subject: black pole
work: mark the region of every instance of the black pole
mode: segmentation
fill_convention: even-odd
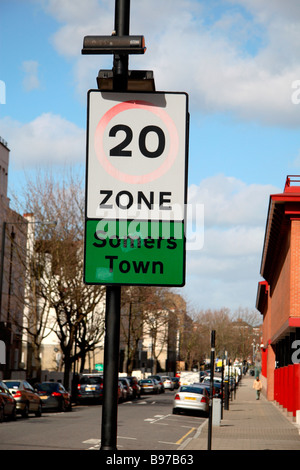
[[[114,57],[113,70],[113,87],[114,91],[127,91],[128,73],[128,54],[121,55],[115,53]],[[116,36],[125,36],[129,35],[130,11],[130,0],[115,0],[115,32]]]
[[[117,451],[117,422],[118,400],[118,377],[119,355],[120,329],[121,286],[107,286],[106,291],[106,316],[105,323],[106,327],[105,336],[104,359],[103,405],[102,412],[102,426],[101,445],[100,450],[104,450]],[[128,78],[128,55],[114,55],[113,76],[113,91],[126,91]],[[129,35],[130,0],[115,0],[115,34],[118,36]]]
[[[105,322],[106,326],[105,335],[104,362],[103,400],[102,415],[102,425],[101,446],[100,450],[117,450],[117,422],[118,400],[118,376],[119,354],[120,324],[120,310],[121,286],[107,286],[106,291],[106,315]]]
[[[225,405],[224,409],[227,410],[229,410],[229,406],[230,392],[230,359],[228,359],[228,363],[227,367],[228,367],[227,381],[225,381]]]
[[[222,358],[221,377],[221,419],[223,419],[223,415],[224,399],[224,362],[223,358]]]
[[[208,434],[208,450],[211,450],[212,434],[212,425],[213,403],[213,391],[214,373],[215,351],[215,330],[212,330],[211,335],[211,351],[210,378],[210,394],[209,409],[209,413]]]

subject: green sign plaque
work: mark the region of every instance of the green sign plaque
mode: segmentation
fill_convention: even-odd
[[[86,220],[85,249],[85,267],[84,280],[86,284],[154,285],[169,286],[183,286],[185,278],[185,247],[184,226],[183,222],[135,221],[105,220]]]

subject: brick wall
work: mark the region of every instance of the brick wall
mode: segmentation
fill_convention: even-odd
[[[290,272],[291,274],[290,297],[291,301],[290,306],[290,317],[300,317],[300,220],[292,220],[291,223],[291,268]]]
[[[291,249],[290,244],[291,238],[289,232],[282,241],[281,245],[281,249],[278,255],[278,259],[276,265],[278,271],[274,275],[270,286],[270,290],[272,310],[269,335],[268,339],[272,338],[289,318],[290,310],[290,290],[291,282],[290,284],[291,262]]]

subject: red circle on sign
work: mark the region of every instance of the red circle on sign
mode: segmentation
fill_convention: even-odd
[[[176,127],[173,121],[167,113],[162,109],[153,105],[149,102],[140,100],[133,100],[120,103],[108,110],[100,120],[95,131],[95,150],[98,158],[101,164],[108,174],[121,181],[132,184],[141,184],[150,182],[160,177],[170,169],[174,162],[178,152],[179,140]],[[158,116],[164,123],[167,129],[168,129],[170,141],[169,152],[163,163],[155,170],[149,173],[141,175],[132,175],[119,171],[108,159],[103,147],[103,138],[104,132],[112,118],[113,118],[120,113],[131,109],[137,109],[149,111]]]

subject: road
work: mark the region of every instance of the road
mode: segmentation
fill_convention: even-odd
[[[102,405],[80,405],[73,408],[72,412],[58,413],[43,412],[42,417],[38,418],[32,415],[27,420],[18,416],[16,422],[6,421],[0,425],[0,450],[96,450],[100,449]],[[204,422],[205,418],[197,416],[181,415],[172,415],[172,404],[175,392],[167,391],[163,394],[157,395],[147,395],[135,400],[126,402],[119,405],[118,410],[117,450],[160,450],[171,451],[177,450],[184,441],[194,435],[200,425]]]

